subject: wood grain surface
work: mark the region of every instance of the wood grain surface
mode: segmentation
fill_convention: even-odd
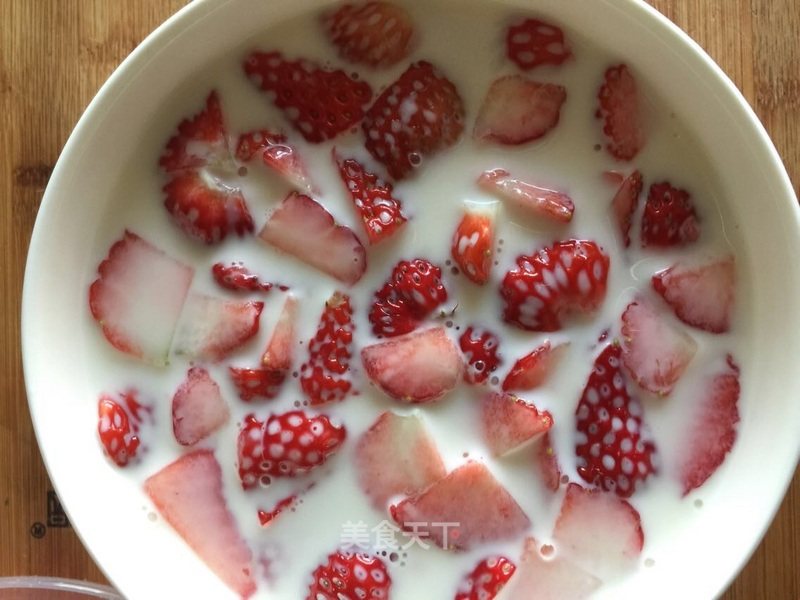
[[[104,582],[102,575],[60,513],[37,448],[27,408],[20,356],[20,299],[27,248],[40,200],[53,166],[73,126],[99,87],[129,52],[160,23],[186,3],[180,0],[0,0],[0,276],[2,295],[0,317],[0,576],[37,574]],[[786,164],[797,192],[800,174],[800,0],[650,0],[653,5],[693,37],[713,57],[740,88],[766,126]],[[786,499],[763,542],[724,597],[728,600],[798,600],[800,596],[800,475],[796,474]]]

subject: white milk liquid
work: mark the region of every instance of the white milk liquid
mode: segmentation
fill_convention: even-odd
[[[332,143],[308,145],[244,74],[240,64],[250,50],[280,50],[289,58],[304,57],[353,71],[339,60],[319,28],[316,14],[275,26],[198,73],[190,73],[142,136],[138,157],[121,177],[117,197],[96,242],[97,263],[126,227],[197,269],[192,290],[224,296],[209,274],[213,262],[240,260],[266,280],[287,284],[301,301],[295,369],[307,358],[305,342],[314,334],[325,301],[336,288],[351,294],[357,332],[350,372],[358,392],[341,403],[317,408],[345,423],[349,438],[336,456],[308,477],[274,481],[269,488],[243,492],[236,471],[236,438],[242,417],[253,410],[262,421],[270,413],[290,410],[305,400],[296,378],[288,379],[278,400],[250,405],[240,401],[226,371],[228,365],[256,367],[284,301],[282,292],[267,294],[258,337],[222,363],[208,366],[232,409],[230,424],[200,445],[213,447],[224,472],[225,495],[258,562],[259,598],[304,599],[313,569],[341,544],[347,522],[358,523],[374,543],[373,529],[390,516],[373,509],[358,487],[352,458],[355,441],[384,410],[411,411],[370,386],[360,366],[359,349],[374,341],[367,315],[373,294],[399,259],[426,258],[443,267],[450,308],[458,304],[450,332],[455,339],[470,324],[482,325],[500,335],[503,364],[497,373],[501,380],[514,361],[548,338],[572,343],[554,378],[543,388],[522,397],[553,414],[555,424],[551,434],[563,472],[578,483],[574,454],[574,412],[598,351],[597,338],[605,328],[618,335],[620,314],[639,289],[651,296],[649,276],[683,256],[710,257],[737,250],[738,226],[726,216],[709,163],[667,108],[649,93],[645,74],[636,74],[648,108],[649,142],[632,165],[618,163],[597,145],[606,143],[594,115],[597,93],[606,66],[625,61],[584,43],[579,34],[562,23],[576,58],[559,68],[539,67],[529,77],[563,84],[569,93],[558,126],[541,140],[517,148],[475,144],[469,134],[488,85],[500,75],[518,72],[505,57],[504,33],[510,17],[490,2],[473,2],[457,12],[433,1],[409,7],[417,29],[418,44],[410,60],[386,72],[357,69],[378,94],[414,60],[428,59],[453,81],[466,104],[466,130],[457,146],[425,161],[418,174],[394,188],[410,221],[396,237],[368,250],[368,271],[355,288],[348,290],[332,279],[250,237],[207,248],[188,240],[171,222],[163,206],[163,177],[156,166],[159,155],[181,119],[199,112],[210,89],[218,89],[231,138],[257,127],[284,131],[307,162],[324,207],[365,240],[361,222],[331,160]],[[593,239],[612,257],[607,298],[594,318],[569,320],[563,330],[549,335],[521,331],[502,323],[498,284],[517,256],[568,237]],[[640,513],[646,540],[639,567],[659,569],[659,542],[691,526],[709,507],[697,508],[704,489],[682,500],[674,473],[675,445],[696,395],[692,393],[729,352],[739,358],[747,299],[740,292],[731,334],[711,335],[679,324],[664,303],[656,305],[699,343],[696,356],[669,399],[650,398],[629,380],[629,390],[644,400],[645,416],[658,446],[662,470],[630,500]],[[521,179],[567,192],[576,203],[575,217],[569,225],[554,225],[501,206],[495,236],[501,241],[490,283],[479,288],[445,266],[464,200],[493,200],[474,184],[481,171],[502,166]],[[531,534],[544,544],[549,541],[565,487],[553,495],[541,485],[530,452],[493,460],[480,439],[478,404],[484,389],[461,384],[443,400],[420,409],[449,470],[470,459],[484,461],[532,519]],[[142,463],[127,470],[134,486],[183,453],[171,433],[170,400],[190,365],[178,356],[163,370],[140,365],[111,349],[96,328],[89,341],[95,361],[96,394],[132,386],[156,406],[156,429],[149,434]],[[387,562],[393,581],[393,599],[452,598],[462,578],[483,557],[500,552],[517,563],[522,547],[522,538],[457,554],[415,545]],[[690,191],[703,226],[700,241],[680,252],[642,251],[638,246],[638,228],[648,185],[665,180]],[[628,173],[635,167],[642,171],[646,184],[634,222],[631,248],[624,250],[611,215],[610,202],[616,190],[600,174],[613,168]],[[242,186],[258,230],[270,210],[284,198],[290,187],[255,161],[244,177],[232,177],[231,183]],[[293,512],[285,512],[266,528],[259,526],[256,509],[270,510],[278,500],[313,483]],[[341,154],[365,160],[368,170],[376,165],[364,150],[361,130],[334,140]],[[166,527],[163,519],[148,520],[149,504],[131,519],[142,519],[142,527]],[[606,582],[596,597],[613,598],[621,582]],[[95,264],[87,267],[87,285],[95,276]]]

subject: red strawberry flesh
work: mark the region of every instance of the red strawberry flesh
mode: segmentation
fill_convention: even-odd
[[[392,177],[399,180],[409,175],[429,157],[455,144],[463,130],[464,106],[455,86],[430,63],[422,61],[413,64],[377,98],[366,114],[362,126],[366,139],[366,148],[375,159],[384,164]]]
[[[499,338],[490,331],[471,326],[468,326],[459,339],[460,348],[466,359],[465,379],[468,383],[477,384],[485,383],[496,370],[502,361],[498,352],[499,346]]]
[[[123,467],[136,457],[141,441],[137,434],[135,415],[129,415],[124,403],[124,399],[118,402],[108,395],[104,394],[100,397],[98,404],[98,422],[97,431],[105,453],[117,466]],[[135,397],[134,392],[126,392],[125,396]]]
[[[457,348],[447,335],[444,328],[436,327],[395,338],[363,348],[361,352],[362,362],[369,378],[385,393],[396,400],[409,403],[423,403],[432,402],[443,397],[455,387],[461,376],[463,363]]]
[[[274,93],[273,102],[309,142],[321,142],[332,138],[356,125],[364,115],[363,108],[372,98],[371,87],[365,82],[356,80],[341,70],[327,70],[308,60],[287,60],[278,52],[253,52],[244,63],[245,72],[252,82],[264,91]]]
[[[325,563],[317,567],[312,574],[312,580],[306,600],[389,599],[392,581],[385,564],[380,558],[368,554],[347,552],[339,550],[330,555]]]
[[[556,127],[559,121],[561,108],[568,96],[565,88],[557,84],[536,82],[517,75],[510,75],[499,78],[492,83],[479,110],[473,132],[475,139],[507,145],[519,145],[539,139]]]
[[[528,403],[512,394],[492,392],[483,397],[481,404],[482,435],[490,450],[494,456],[501,456],[511,453],[532,442],[542,435],[549,431],[553,424],[552,415],[546,411],[540,411],[532,404]]]
[[[494,251],[494,225],[496,214],[496,202],[483,203],[464,201],[464,214],[456,229],[451,246],[451,255],[456,264],[470,281],[478,285],[483,285],[488,281],[493,261]]]
[[[502,386],[503,391],[527,391],[537,388],[547,381],[569,347],[569,343],[562,343],[554,346],[547,340],[531,352],[517,360],[504,379]]]
[[[260,466],[263,474],[275,477],[293,477],[305,474],[321,465],[339,450],[346,437],[346,430],[344,426],[333,424],[327,415],[310,415],[298,409],[283,414],[271,415],[265,423],[263,441],[263,461]]]
[[[259,277],[251,272],[240,262],[235,262],[228,265],[221,263],[215,263],[212,267],[212,274],[215,281],[219,286],[230,291],[243,292],[267,292],[271,290],[273,286],[270,282],[262,282]]]
[[[502,556],[491,556],[480,561],[476,566],[464,579],[460,585],[454,600],[493,600],[500,592],[516,570],[514,563]]]
[[[629,395],[622,366],[622,352],[619,344],[610,344],[605,347],[596,360],[576,410],[576,450],[578,474],[587,482],[623,497],[630,497],[639,485],[656,471],[654,464],[655,444],[647,438],[643,430],[642,407],[638,400]]]
[[[509,27],[506,37],[507,56],[522,70],[529,70],[541,65],[560,65],[572,56],[571,50],[567,44],[562,30],[556,26],[538,19],[527,19],[520,23]]]
[[[332,215],[318,203],[309,197],[293,192],[288,195],[281,205],[274,210],[260,232],[259,237],[264,241],[340,281],[349,285],[355,284],[363,275],[367,264],[366,252],[363,245],[349,228],[336,224]]]
[[[295,331],[298,317],[299,305],[298,299],[292,295],[288,295],[285,301],[279,317],[271,335],[266,348],[261,358],[261,364],[267,370],[286,373],[290,370],[294,357],[294,347],[297,341]]]
[[[575,210],[574,203],[570,197],[565,193],[544,188],[516,179],[512,178],[509,172],[502,169],[494,169],[483,173],[478,180],[479,186],[491,193],[535,216],[542,217],[558,222],[567,223],[571,221]]]
[[[604,81],[598,93],[599,108],[596,115],[603,120],[603,132],[608,140],[606,147],[610,154],[620,160],[630,161],[638,154],[645,144],[646,139],[637,83],[630,69],[624,63],[607,68],[605,72]]]
[[[178,443],[185,446],[193,445],[209,436],[223,426],[229,419],[229,409],[221,395],[219,387],[203,367],[194,367],[188,370],[186,379],[181,384],[175,393],[172,400],[172,416],[173,432]]]
[[[229,367],[229,375],[237,390],[239,397],[247,403],[257,398],[264,399],[272,399],[276,398],[286,377],[286,371],[263,368],[243,368]]]
[[[212,91],[207,98],[205,108],[192,118],[183,120],[178,126],[178,133],[169,140],[162,155],[159,160],[159,165],[168,173],[190,169],[196,169],[212,165],[216,165],[230,160],[227,138],[219,95],[216,91]]]
[[[296,148],[288,144],[287,138],[284,134],[273,133],[267,130],[258,130],[241,135],[237,144],[236,157],[241,162],[249,162],[256,157],[260,157],[264,164],[282,177],[295,188],[308,193],[316,193],[316,187],[311,178],[306,165]]]
[[[641,239],[642,247],[679,247],[696,242],[700,235],[700,225],[692,202],[689,193],[684,190],[676,188],[667,182],[655,183],[650,187],[642,218],[641,229]]]
[[[630,232],[633,215],[637,207],[639,198],[643,187],[642,177],[640,171],[635,171],[622,181],[612,201],[612,211],[619,231],[622,236],[625,248],[630,245]]]
[[[238,530],[236,522],[225,501],[222,486],[222,471],[211,450],[197,450],[183,456],[147,479],[145,483],[145,490],[162,516],[220,579],[232,590],[244,599],[255,593],[256,585],[253,578],[252,553]]]
[[[117,349],[151,364],[162,365],[166,363],[170,345],[194,275],[192,268],[170,257],[132,232],[126,231],[123,237],[111,246],[108,255],[98,266],[98,278],[91,284],[88,295],[89,305],[92,315],[100,325],[107,340]]]

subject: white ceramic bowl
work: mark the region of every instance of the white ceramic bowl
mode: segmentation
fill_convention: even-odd
[[[110,468],[93,435],[96,392],[89,388],[87,334],[94,325],[87,311],[86,292],[94,261],[94,231],[101,225],[120,173],[152,119],[180,83],[203,70],[203,66],[275,22],[322,6],[322,0],[196,0],[162,25],[117,70],[94,99],[72,135],[56,167],[41,206],[30,247],[23,298],[23,356],[30,407],[43,457],[70,519],[95,559],[117,588],[130,598],[219,597],[229,593],[168,528],[142,528],[140,518],[146,502],[143,495],[131,494],[129,482]],[[739,334],[748,336],[750,355],[739,359],[753,370],[743,390],[742,420],[737,447],[703,497],[709,509],[688,535],[677,535],[655,551],[659,557],[657,568],[639,570],[625,588],[625,598],[712,598],[723,591],[758,544],[781,501],[798,460],[800,421],[800,381],[796,375],[796,357],[800,355],[800,270],[789,268],[789,257],[800,256],[800,210],[781,161],[762,126],[737,89],[705,53],[680,30],[643,2],[634,0],[505,0],[503,4],[542,11],[627,61],[703,143],[721,180],[721,190],[735,221],[744,225],[742,255],[752,302],[749,323]]]

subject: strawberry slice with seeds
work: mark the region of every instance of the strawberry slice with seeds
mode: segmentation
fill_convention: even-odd
[[[603,120],[603,132],[608,140],[606,148],[612,156],[620,160],[631,161],[644,146],[646,139],[637,83],[630,69],[624,63],[607,68],[604,75],[604,81],[598,93],[599,107],[595,116]]]
[[[441,268],[424,259],[416,259],[412,261],[401,261],[394,268],[391,278],[395,289],[401,298],[407,302],[413,314],[422,319],[428,316],[439,306],[448,299],[447,292],[441,280]]]
[[[485,190],[496,195],[505,201],[522,209],[528,213],[538,217],[543,217],[557,222],[566,223],[571,221],[575,210],[574,201],[565,193],[540,187],[511,177],[510,173],[502,169],[495,169],[484,172],[478,179],[478,185]]]
[[[211,450],[196,450],[181,457],[146,480],[144,488],[162,516],[206,564],[227,586],[241,597],[246,598],[255,593],[256,587],[253,577],[252,553],[238,530],[235,519],[228,507],[223,494],[222,471]]]
[[[427,403],[440,399],[453,389],[462,375],[463,364],[459,351],[441,326],[418,332],[414,332],[363,348],[361,352],[362,362],[369,378],[385,393],[396,400],[409,403]]]
[[[701,486],[714,474],[734,445],[737,435],[737,425],[740,419],[738,404],[740,393],[739,368],[731,356],[727,356],[727,365],[707,380],[693,412],[689,426],[686,431],[679,464],[680,479],[684,495]]]
[[[650,188],[642,217],[641,230],[641,241],[642,247],[680,247],[694,242],[700,237],[700,225],[692,202],[689,193],[684,190],[676,188],[666,182],[652,184]]]
[[[300,369],[300,381],[302,389],[313,405],[342,401],[351,389],[353,383],[345,376],[349,371],[349,362],[352,355],[352,346],[354,326],[352,320],[352,310],[349,297],[336,291],[326,303],[316,334],[308,343],[309,359]]]
[[[291,368],[294,357],[294,347],[296,343],[296,334],[295,330],[298,315],[299,305],[297,298],[292,295],[288,295],[285,301],[279,317],[266,348],[261,358],[261,363],[264,368],[273,371],[287,373]]]
[[[622,355],[623,363],[630,374],[644,389],[661,396],[669,395],[696,353],[697,344],[688,334],[672,325],[657,312],[649,302],[640,299],[628,305],[622,316]]]
[[[598,490],[588,490],[575,483],[569,483],[553,535],[558,553],[568,557],[590,572],[603,578],[611,578],[634,568],[643,548],[644,536],[639,513],[625,500],[614,495]]]
[[[227,265],[221,263],[215,263],[212,267],[212,275],[215,281],[221,288],[238,292],[269,292],[272,288],[274,284],[267,282],[262,282],[260,278],[251,272],[240,262],[235,262]]]
[[[503,600],[583,600],[589,598],[602,584],[601,580],[584,570],[568,557],[560,553],[553,555],[554,548],[549,545],[540,546],[534,538],[526,538],[522,556],[515,574],[508,586],[508,593],[503,595]]]
[[[309,193],[316,193],[316,188],[310,176],[305,162],[295,148],[289,144],[286,135],[263,129],[242,134],[239,138],[236,151],[236,157],[240,162],[247,163],[259,156],[263,163],[290,184],[299,190]]]
[[[364,116],[364,107],[372,98],[372,90],[366,82],[357,80],[341,70],[327,70],[308,60],[287,60],[279,51],[267,52],[256,52],[250,54],[243,66],[246,74],[255,85],[264,91],[273,94],[272,101],[307,141],[317,143],[333,138],[357,124]]]
[[[623,179],[612,201],[612,212],[624,242],[624,247],[629,247],[630,243],[630,232],[633,215],[637,207],[643,184],[641,173],[637,170],[632,173]]]
[[[535,446],[535,454],[534,458],[536,469],[540,477],[546,488],[553,492],[557,491],[561,484],[562,472],[548,431],[544,435],[539,438]]]
[[[576,410],[577,435],[576,440],[577,472],[584,480],[623,497],[631,497],[640,482],[644,482],[656,469],[654,464],[655,446],[643,429],[643,410],[638,400],[629,395],[622,366],[622,349],[615,343],[606,346],[596,360]]]
[[[221,104],[218,93],[213,90],[207,98],[205,108],[194,116],[183,120],[178,126],[177,133],[169,140],[159,161],[160,167],[167,173],[188,170],[195,170],[206,166],[223,164],[231,162],[227,136]]]
[[[263,462],[259,465],[264,474],[275,477],[293,477],[305,474],[323,464],[338,451],[347,436],[345,426],[333,424],[327,415],[311,416],[298,409],[281,414],[270,416],[265,424],[263,440]]]
[[[201,367],[194,367],[189,369],[186,379],[181,384],[175,393],[172,400],[172,423],[174,435],[179,444],[186,446],[193,445],[207,437],[222,427],[228,421],[230,414],[228,407],[222,397],[218,384],[212,379],[207,370]]]
[[[107,256],[98,266],[98,277],[90,286],[88,295],[89,307],[94,318],[99,324],[106,339],[118,350],[152,364],[161,365],[166,364],[171,342],[194,275],[194,269],[172,258],[134,233],[126,230],[122,238],[112,245]]]
[[[382,181],[377,175],[369,172],[355,159],[343,159],[334,150],[333,155],[343,181],[363,222],[365,230],[370,244],[376,244],[394,235],[404,224],[407,220],[403,214],[400,200],[394,197],[392,184]]]
[[[605,298],[610,259],[594,241],[567,240],[554,243],[529,256],[522,255],[516,259],[517,267],[507,272],[500,289],[500,293],[505,302],[503,317],[506,321],[526,330],[537,331],[555,331],[561,329],[563,317],[573,313],[589,314],[594,312]]]
[[[527,391],[537,388],[547,381],[561,360],[569,346],[568,342],[551,346],[551,341],[547,340],[531,352],[517,360],[504,379],[502,386],[503,391]]]
[[[266,399],[273,399],[277,397],[281,387],[286,378],[286,371],[263,368],[245,368],[229,367],[229,375],[241,399],[247,403],[257,398]]]
[[[287,509],[292,509],[297,501],[297,495],[293,494],[278,501],[270,511],[266,511],[262,509],[258,509],[257,514],[261,527],[265,527],[268,525],[279,515]]]
[[[567,97],[566,89],[559,84],[537,82],[517,75],[500,77],[492,83],[479,110],[473,133],[475,139],[506,145],[519,145],[539,139],[556,127],[559,121],[561,109]]]
[[[483,202],[464,201],[464,214],[456,229],[451,246],[451,255],[454,261],[469,280],[478,285],[484,285],[488,280],[493,262],[494,248],[494,231],[497,203],[493,202],[487,203]]]
[[[498,482],[483,463],[469,462],[454,470],[419,494],[410,497],[391,507],[390,512],[395,521],[405,530],[415,532],[424,543],[430,540],[443,549],[468,550],[476,546],[518,536],[530,526],[530,520],[508,491]]]
[[[371,1],[366,3],[346,4],[325,18],[323,24],[330,41],[337,47],[341,57],[354,63],[375,67],[391,67],[407,57],[410,52],[413,33],[412,21],[405,9],[392,3],[380,1]]]
[[[140,447],[141,441],[138,435],[138,424],[140,420],[140,411],[149,409],[138,403],[138,394],[134,391],[127,391],[120,395],[119,401],[106,394],[101,395],[98,404],[98,434],[105,453],[117,466],[123,467],[136,457]]]
[[[481,403],[481,413],[482,433],[484,440],[494,456],[504,456],[522,448],[538,438],[552,427],[553,421],[551,414],[547,411],[540,411],[532,404],[528,403],[512,394],[491,392],[484,397]]]
[[[485,383],[491,374],[495,372],[502,361],[498,352],[499,348],[499,338],[490,331],[470,326],[469,325],[459,339],[459,346],[466,360],[466,368],[464,374],[464,380],[471,384],[478,384]]]
[[[397,291],[391,279],[376,292],[368,317],[372,325],[372,332],[379,337],[394,337],[408,333],[416,329],[421,320],[414,314],[410,305]]]
[[[367,265],[366,250],[352,230],[336,223],[332,215],[323,207],[308,196],[292,192],[284,200],[281,205],[274,210],[260,232],[259,237],[265,242],[348,285],[353,285],[363,276]]]
[[[258,333],[260,318],[264,303],[259,301],[239,301],[227,300],[191,292],[187,300],[173,344],[173,352],[192,358],[213,361],[220,361],[231,353],[244,345]]]
[[[736,276],[734,259],[731,255],[712,261],[694,265],[684,262],[679,262],[670,267],[655,274],[652,279],[653,287],[671,307],[680,320],[687,324],[712,333],[724,333],[729,330],[734,302]]]
[[[312,574],[312,580],[305,600],[371,599],[389,599],[392,582],[386,566],[380,558],[365,553],[355,553],[338,550],[327,557],[326,563],[317,567]]]
[[[507,56],[521,69],[530,70],[541,65],[560,65],[571,57],[572,53],[566,42],[563,31],[558,27],[538,19],[526,19],[520,23],[509,27],[506,37]]]
[[[389,501],[396,495],[408,496],[420,492],[446,475],[446,469],[433,439],[428,432],[420,415],[416,413],[404,416],[388,411],[383,413],[361,437],[356,446],[355,463],[361,488],[376,509],[385,510]]]
[[[515,572],[517,566],[504,556],[491,556],[480,561],[472,571],[464,577],[455,596],[455,600],[493,600],[500,592]]]
[[[264,468],[264,443],[265,423],[259,420],[252,414],[247,414],[243,421],[237,439],[237,465],[239,477],[244,490],[252,489],[260,484],[268,485],[270,481]]]
[[[423,61],[413,64],[377,98],[366,114],[362,126],[366,139],[366,148],[375,159],[385,165],[390,175],[397,180],[405,178],[421,165],[424,160],[456,143],[464,128],[464,106],[455,86],[430,63]]]

